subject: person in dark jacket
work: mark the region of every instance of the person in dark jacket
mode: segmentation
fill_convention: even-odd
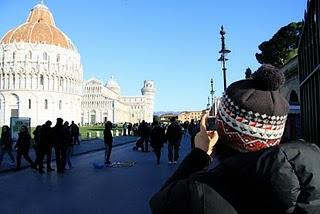
[[[70,129],[73,141],[73,145],[80,145],[79,135],[80,136],[79,126],[74,123],[74,121],[71,121]]]
[[[17,161],[16,170],[20,170],[21,166],[21,160],[22,156],[28,161],[32,168],[36,168],[35,167],[34,163],[29,156],[29,152],[31,144],[31,137],[28,130],[27,126],[23,125],[22,127],[21,125],[20,131],[18,137],[17,143],[16,143],[15,147],[17,151]]]
[[[41,155],[39,160],[39,164],[41,164],[41,167],[38,168],[43,168],[43,164],[44,156],[46,156],[47,172],[54,171],[54,170],[51,166],[51,157],[52,153],[53,141],[52,129],[51,127],[52,123],[49,119],[45,124],[42,125],[40,135],[40,145]]]
[[[144,119],[139,126],[138,129],[138,133],[140,137],[140,141],[142,142],[142,152],[148,152],[149,137],[149,133],[150,134],[148,125],[145,121]]]
[[[280,142],[284,129],[288,111],[288,103],[278,91],[284,81],[283,74],[277,69],[270,65],[263,65],[253,74],[253,78],[236,82],[228,87],[221,101],[216,117],[217,131],[206,131],[207,116],[202,117],[200,130],[195,139],[195,148],[184,160],[176,171],[166,182],[159,192],[154,195],[150,201],[150,205],[153,213],[238,213],[242,214],[260,213],[264,214],[281,213],[320,213],[320,170],[318,164],[320,160],[320,149],[314,144],[299,141],[281,144]]]
[[[64,173],[66,160],[66,149],[68,138],[68,132],[67,128],[63,125],[63,119],[61,118],[57,118],[57,120],[56,124],[53,128],[52,132],[53,140],[53,145],[55,150],[56,160],[57,169],[57,173]]]
[[[165,129],[160,126],[158,121],[154,121],[152,127],[153,125],[150,136],[151,140],[151,145],[153,148],[154,152],[156,156],[157,164],[160,164],[161,150],[165,141]]]
[[[110,159],[113,144],[112,127],[112,123],[110,121],[106,121],[108,122],[105,124],[104,134],[105,152],[104,161],[105,159],[105,165],[107,165],[111,164]]]
[[[0,168],[2,163],[4,154],[7,152],[11,160],[12,165],[13,164],[15,163],[15,159],[13,154],[12,153],[12,141],[11,134],[9,126],[5,125],[2,128],[0,143]]]
[[[64,124],[65,129],[67,130],[66,139],[66,159],[64,163],[65,164],[64,169],[67,163],[70,170],[71,168],[72,170],[73,166],[71,162],[71,158],[73,153],[73,149],[74,143],[72,134],[71,129],[71,128],[68,121],[65,121]]]
[[[36,154],[35,167],[39,166],[38,167],[39,173],[44,173],[43,168],[43,163],[44,149],[42,145],[40,140],[41,134],[41,125],[38,125],[33,132],[34,138],[34,144],[33,146],[35,150]]]
[[[174,117],[170,118],[171,124],[168,126],[166,134],[166,138],[168,142],[168,164],[171,165],[172,163],[177,164],[177,162],[179,158],[179,151],[180,143],[182,135],[182,131],[181,127],[176,121]]]

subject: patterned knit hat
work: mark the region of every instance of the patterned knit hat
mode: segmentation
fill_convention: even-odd
[[[222,142],[241,152],[249,152],[256,151],[273,146],[278,145],[282,137],[287,117],[288,109],[289,105],[285,98],[280,94],[279,90],[285,79],[282,73],[276,68],[271,65],[264,64],[252,75],[252,79],[241,80],[233,83],[227,89],[223,96],[218,110],[216,123],[219,136]]]

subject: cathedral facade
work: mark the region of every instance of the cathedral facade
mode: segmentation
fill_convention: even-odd
[[[10,117],[27,117],[31,118],[31,126],[35,126],[43,123],[48,120],[55,122],[57,117],[61,117],[65,120],[69,121],[73,120],[77,123],[90,124],[103,122],[107,119],[113,122],[135,122],[143,119],[152,122],[154,88],[153,81],[146,81],[143,89],[142,96],[138,96],[133,98],[120,96],[120,86],[118,91],[114,87],[116,82],[113,79],[108,85],[104,86],[97,80],[92,79],[84,83],[83,78],[83,71],[79,53],[76,47],[68,37],[60,29],[56,27],[53,16],[48,7],[41,3],[32,8],[25,23],[7,32],[0,41],[0,126],[5,125],[10,125]],[[134,111],[136,106],[142,107],[138,111]]]

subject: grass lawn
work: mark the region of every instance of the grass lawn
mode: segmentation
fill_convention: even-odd
[[[103,139],[103,134],[104,126],[81,126],[80,129],[81,139],[83,140],[100,138]],[[122,134],[122,128],[113,128],[114,137],[115,135],[116,130],[118,130],[119,135]],[[31,127],[31,130],[29,130],[29,134],[30,133],[32,138],[34,137],[33,134],[32,134],[35,129],[35,127]],[[0,137],[1,135],[1,130],[2,126],[0,129]]]

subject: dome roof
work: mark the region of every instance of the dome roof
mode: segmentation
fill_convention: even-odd
[[[116,88],[120,89],[120,88],[117,82],[112,75],[109,80],[107,82],[106,87],[109,88]]]
[[[113,77],[112,75],[109,80],[107,82],[106,87],[115,92],[118,94],[120,94],[120,87],[117,82]]]
[[[23,42],[41,44],[47,44],[59,46],[63,48],[75,50],[76,48],[68,37],[60,30],[56,26],[52,14],[49,10],[48,7],[41,3],[32,8],[28,17],[25,23],[7,32],[0,42],[0,44],[7,44],[15,42]]]

